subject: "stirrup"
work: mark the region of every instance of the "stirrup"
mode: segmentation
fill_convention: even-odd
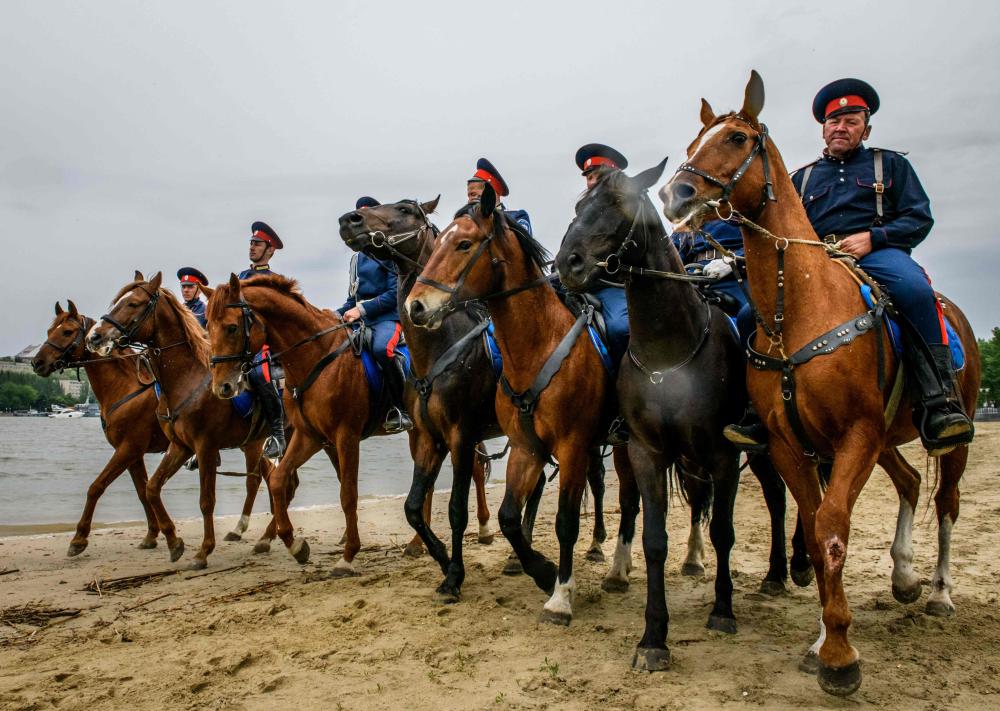
[[[183,467],[189,471],[196,471],[198,468],[198,462],[197,455],[193,455],[184,463]]]
[[[766,430],[762,424],[756,423],[748,426],[728,424],[723,431],[724,437],[740,450],[749,453],[767,453],[767,445]]]
[[[265,442],[263,451],[263,455],[269,459],[277,459],[283,456],[287,445],[281,441],[277,436],[271,435]]]
[[[953,411],[947,414],[955,416],[949,419],[934,437],[929,437],[926,430],[930,413],[924,412],[917,428],[920,435],[921,442],[931,457],[938,457],[949,453],[959,446],[967,445],[973,440],[975,429],[971,419],[963,412]]]
[[[400,407],[394,406],[388,410],[383,427],[386,433],[393,434],[410,430],[413,426],[412,420]]]
[[[606,439],[606,444],[612,446],[623,446],[628,444],[630,437],[630,432],[628,427],[623,418],[619,414],[612,422],[609,428]]]

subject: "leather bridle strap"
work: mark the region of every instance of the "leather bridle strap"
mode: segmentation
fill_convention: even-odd
[[[88,317],[84,317],[81,321],[75,318],[71,319],[79,328],[75,337],[67,346],[61,347],[47,339],[43,344],[57,350],[58,354],[52,366],[61,372],[67,368],[74,367],[74,362],[66,361],[65,358],[68,354],[82,344],[86,333],[89,329],[87,323],[89,321],[93,322]]]
[[[252,326],[257,317],[245,299],[240,301],[225,304],[225,308],[240,308],[242,312],[243,338],[243,349],[241,353],[215,356],[210,356],[210,366],[220,363],[238,361],[243,365],[244,369],[252,368],[254,355],[250,347]]]
[[[146,305],[141,313],[132,320],[128,326],[123,325],[108,314],[102,315],[100,320],[108,323],[122,334],[116,341],[118,345],[123,347],[130,344],[135,333],[143,322],[154,312],[160,296],[160,292],[158,291],[151,293],[141,285],[134,287],[142,290],[149,298]]]

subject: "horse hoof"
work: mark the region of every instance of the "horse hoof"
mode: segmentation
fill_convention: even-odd
[[[308,543],[303,537],[295,540],[289,548],[289,551],[295,560],[300,564],[305,564],[309,561],[310,555],[310,547]]]
[[[594,547],[589,549],[585,555],[586,559],[593,562],[605,562],[606,560],[605,554],[603,552],[600,547]]]
[[[925,607],[926,614],[939,617],[952,617],[955,613],[955,606],[949,602],[945,602],[938,600],[931,600],[929,599]]]
[[[456,587],[442,583],[435,591],[435,601],[441,604],[447,605],[459,603],[460,599],[460,590]]]
[[[832,695],[842,697],[850,695],[860,687],[862,679],[859,661],[855,661],[845,667],[838,669],[827,667],[820,662],[817,677],[820,687],[826,692]]]
[[[191,570],[201,570],[207,568],[207,559],[202,559],[196,558],[189,564],[188,569]]]
[[[759,590],[760,593],[773,597],[781,596],[786,593],[786,589],[782,581],[770,580],[766,579],[762,581]]]
[[[171,562],[175,562],[180,559],[184,552],[185,548],[184,544],[183,539],[177,538],[174,546],[170,548],[170,558]]]
[[[348,563],[342,559],[330,572],[330,578],[342,578],[359,576],[359,574],[355,569],[352,563]]]
[[[630,582],[626,579],[614,577],[608,577],[603,580],[601,586],[605,592],[614,593],[625,593],[629,590]]]
[[[147,550],[155,549],[158,544],[156,535],[149,535],[144,538],[137,546],[138,549]]]
[[[910,604],[916,601],[920,598],[922,591],[921,585],[918,582],[913,588],[902,588],[892,584],[892,594],[895,600],[903,604]]]
[[[737,630],[736,620],[733,618],[714,615],[711,614],[706,625],[708,629],[729,634],[735,634]]]
[[[266,539],[260,539],[255,543],[253,550],[254,554],[262,554],[269,553],[271,548],[271,544],[270,540]]]
[[[74,557],[85,551],[89,543],[85,541],[81,543],[71,543],[68,548],[67,553],[67,557]]]
[[[569,613],[558,611],[554,611],[543,608],[540,614],[539,621],[546,623],[564,626],[568,626],[573,616]]]
[[[223,540],[227,542],[234,542],[242,540],[242,535],[234,531],[231,531],[225,535]]]
[[[516,558],[509,558],[501,571],[503,575],[512,576],[520,575],[524,573],[523,567],[519,559],[515,557]]]
[[[705,575],[705,569],[703,565],[694,563],[685,562],[682,566],[681,573],[683,576],[696,577],[701,577]]]
[[[814,676],[818,674],[820,664],[818,656],[815,652],[810,651],[807,652],[799,663],[798,668],[801,672]]]
[[[790,575],[794,583],[799,587],[808,587],[813,582],[815,575],[815,570],[810,566],[801,570],[791,569]]]
[[[650,672],[665,671],[669,669],[670,665],[670,653],[668,649],[650,648],[643,648],[639,647],[636,651],[632,661],[632,668],[637,671],[646,671]]]
[[[494,541],[494,535],[493,533],[485,535],[479,535],[478,539],[478,543],[482,545],[491,545]]]
[[[423,544],[410,542],[404,547],[403,555],[407,557],[414,558],[421,557],[424,552]]]

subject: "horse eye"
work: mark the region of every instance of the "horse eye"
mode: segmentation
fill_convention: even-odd
[[[460,241],[457,247],[457,251],[469,251],[472,246],[472,241],[467,239]]]
[[[235,334],[237,330],[237,326],[235,324],[231,324],[226,327],[227,334],[231,335]]]
[[[139,305],[135,302],[133,301],[129,301],[127,305],[131,308],[135,308]]]
[[[65,329],[63,332],[64,337],[65,336],[69,336],[73,334],[72,330],[68,329]]]
[[[737,145],[742,145],[746,141],[748,137],[745,133],[739,132],[733,134],[730,138],[731,141]]]

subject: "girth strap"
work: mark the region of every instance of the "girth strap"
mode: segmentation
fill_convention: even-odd
[[[519,410],[522,428],[532,442],[532,447],[537,455],[553,463],[548,449],[538,436],[534,426],[533,415],[540,397],[562,365],[584,329],[593,321],[593,307],[588,305],[543,365],[529,388],[521,393],[515,392],[505,374],[500,376],[500,383],[503,390]]]
[[[105,414],[105,417],[110,417],[110,415],[120,407],[135,398],[141,395],[154,386],[155,381],[150,382],[142,385],[138,390],[134,391],[120,399],[111,405]]]
[[[199,385],[192,389],[176,408],[171,411],[170,406],[165,397],[165,390],[163,401],[166,405],[167,409],[166,414],[162,415],[157,411],[157,419],[167,423],[171,430],[170,439],[174,440],[173,428],[174,424],[179,417],[181,412],[211,383],[211,374],[206,372],[206,375]]]

